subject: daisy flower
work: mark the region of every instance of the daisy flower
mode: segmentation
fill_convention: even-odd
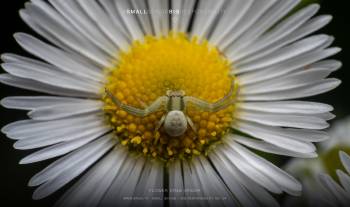
[[[325,142],[320,143],[320,150],[324,152],[328,152],[333,150],[335,149],[342,150],[346,152],[350,152],[350,141],[349,137],[350,131],[350,116],[345,117],[345,118],[335,121],[329,131],[329,136],[330,134],[331,138]]]
[[[344,168],[346,172],[342,171],[344,170],[337,169],[331,172],[336,174],[331,177],[331,175],[325,173],[319,169],[320,165],[317,167],[316,163],[311,163],[311,167],[304,166],[304,173],[310,173],[308,179],[304,175],[303,183],[305,186],[305,192],[303,199],[297,198],[288,198],[283,206],[294,206],[298,205],[309,206],[348,206],[350,199],[350,160],[350,156],[341,150],[339,153],[339,158],[333,159],[332,158],[332,162],[340,163],[339,167]]]
[[[48,1],[32,0],[19,12],[22,19],[47,42],[28,34],[18,33],[14,35],[20,46],[37,58],[29,58],[12,54],[2,54],[2,66],[7,73],[0,75],[0,81],[8,85],[49,94],[51,96],[7,97],[0,102],[7,108],[29,110],[30,119],[14,122],[1,129],[9,138],[18,140],[13,147],[22,150],[42,148],[21,160],[21,165],[54,158],[59,158],[34,176],[28,186],[38,186],[33,195],[33,199],[41,199],[53,193],[80,175],[80,179],[58,202],[63,205],[138,205],[210,205],[277,206],[276,202],[268,192],[298,195],[302,189],[300,183],[291,176],[249,149],[281,155],[307,158],[316,156],[314,143],[327,138],[326,132],[318,131],[328,127],[327,120],[333,118],[331,106],[319,103],[294,100],[315,95],[332,90],[340,84],[339,80],[326,77],[342,65],[337,60],[322,60],[339,52],[340,48],[329,48],[334,38],[324,34],[308,36],[326,25],[332,18],[328,15],[315,16],[320,6],[314,3],[290,15],[290,11],[298,5],[299,0],[171,0],[52,0]]]
[[[344,173],[337,170],[343,168],[342,165],[347,169],[346,162],[347,156],[343,153],[341,153],[341,163],[338,157],[339,151],[350,152],[350,144],[349,140],[350,128],[350,116],[341,120],[335,122],[331,129],[329,131],[330,139],[324,142],[320,143],[319,150],[319,158],[306,160],[296,159],[296,158],[289,162],[285,167],[286,171],[289,172],[299,178],[303,186],[303,190],[302,197],[287,197],[283,206],[297,206],[301,205],[306,206],[320,206],[325,205],[330,206],[339,205],[339,202],[337,202],[330,197],[332,197],[328,190],[333,191],[333,183],[330,179],[332,178],[337,179],[337,175],[346,190],[347,188],[346,179]],[[331,177],[324,175],[320,176],[320,174],[328,173]],[[321,176],[321,183],[317,178]],[[342,192],[336,195],[342,196]],[[322,186],[329,186],[325,188]],[[334,188],[338,190],[338,187]]]
[[[341,150],[339,153],[339,157],[344,168],[345,168],[346,172],[346,174],[344,171],[340,170],[336,170],[336,173],[340,182],[341,186],[328,175],[326,174],[322,174],[318,177],[322,185],[328,194],[329,201],[331,204],[331,206],[348,206],[348,205],[350,201],[350,156]]]

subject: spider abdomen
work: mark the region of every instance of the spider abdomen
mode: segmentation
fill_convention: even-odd
[[[187,120],[185,115],[182,111],[174,110],[168,113],[164,121],[164,128],[167,134],[174,137],[183,135],[186,132],[187,128]]]

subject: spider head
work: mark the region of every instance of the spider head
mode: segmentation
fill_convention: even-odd
[[[175,90],[177,91],[168,90],[166,93],[167,96],[170,97],[183,97],[185,96],[185,92],[182,90]]]

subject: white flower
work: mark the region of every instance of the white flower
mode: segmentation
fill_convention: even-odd
[[[349,177],[350,171],[350,156],[344,152],[340,151],[339,156],[342,164],[346,171],[346,174],[344,171],[340,170],[336,170],[336,173],[338,176],[341,186],[328,175],[326,174],[320,174],[319,179],[328,194],[328,198],[332,198],[327,201],[332,205],[330,206],[348,206],[348,205],[350,201],[350,175]]]
[[[195,0],[166,1],[160,0],[52,0],[48,3],[40,0],[32,0],[20,13],[23,20],[34,30],[51,43],[44,42],[28,34],[18,33],[14,36],[21,47],[41,60],[4,53],[2,66],[7,73],[0,75],[1,82],[12,86],[50,94],[55,96],[9,97],[2,100],[2,105],[8,108],[29,110],[30,119],[8,124],[2,130],[8,137],[17,140],[14,147],[22,150],[46,147],[20,161],[22,165],[65,155],[31,178],[29,186],[39,186],[34,193],[34,200],[46,197],[86,171],[84,175],[60,201],[61,205],[104,205],[117,203],[122,206],[130,204],[164,205],[163,197],[168,196],[179,199],[169,201],[170,205],[192,204],[233,206],[239,203],[245,206],[277,206],[276,202],[268,192],[298,195],[302,189],[300,183],[287,173],[250,151],[246,147],[274,154],[305,158],[316,157],[315,146],[311,143],[326,140],[327,133],[319,131],[328,127],[327,120],[333,118],[331,106],[318,103],[292,100],[326,92],[338,86],[341,81],[326,77],[341,66],[340,62],[333,60],[322,60],[339,52],[340,48],[327,48],[333,43],[333,37],[323,34],[306,37],[329,23],[332,16],[326,15],[313,17],[320,7],[315,3],[291,15],[287,15],[300,2],[296,0],[201,0],[197,5]],[[163,108],[146,117],[139,117],[124,110],[103,93],[106,87],[125,106],[133,106],[136,112],[149,105],[159,97],[165,96],[167,91],[184,91],[187,95],[213,104],[232,91],[224,103],[233,103],[219,111],[205,111],[206,105],[202,101],[199,108],[189,104],[184,112],[194,124],[180,137],[170,137],[158,123],[165,113]],[[137,201],[146,196],[160,198]],[[184,107],[175,104],[167,107]],[[170,191],[163,194],[163,187]],[[187,199],[179,200],[183,195]]]
[[[283,206],[297,206],[301,205],[306,206],[348,206],[350,199],[350,175],[349,177],[350,169],[350,157],[344,152],[340,150],[339,157],[341,162],[346,172],[340,169],[334,170],[341,184],[338,184],[332,177],[316,167],[316,162],[307,162],[308,166],[303,166],[304,168],[303,186],[305,191],[303,193],[303,198],[294,197],[294,198],[289,197],[286,201]],[[297,169],[301,170],[300,166],[295,165],[292,167],[297,167]],[[332,160],[332,162],[339,162],[336,160]],[[318,167],[322,167],[319,164]]]
[[[350,147],[350,141],[349,137],[350,131],[350,116],[349,116],[342,119],[335,121],[331,128],[330,127],[329,134],[333,137],[325,142],[320,143],[320,149],[322,152],[326,152],[331,150],[335,148],[348,147]]]
[[[286,171],[289,172],[301,180],[303,187],[302,197],[288,197],[282,206],[294,206],[298,205],[313,206],[336,206],[340,203],[331,198],[332,194],[326,191],[328,190],[333,191],[333,184],[330,177],[325,175],[320,176],[320,174],[328,173],[334,178],[338,175],[344,188],[347,189],[346,180],[344,173],[337,169],[342,167],[338,155],[339,151],[349,151],[350,149],[349,137],[350,131],[350,118],[349,117],[336,121],[329,131],[330,139],[324,142],[320,143],[319,152],[319,158],[306,160],[296,159],[291,160],[285,167]],[[347,169],[346,162],[347,159],[344,153],[340,153],[341,161],[346,170]],[[318,177],[321,177],[321,182],[319,182]],[[343,194],[339,193],[337,195],[341,196]],[[328,186],[325,188],[322,186]]]

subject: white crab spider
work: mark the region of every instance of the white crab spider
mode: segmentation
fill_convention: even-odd
[[[165,106],[166,114],[160,119],[156,128],[156,132],[164,123],[164,128],[167,134],[173,137],[181,136],[186,132],[187,128],[187,123],[195,132],[197,131],[191,119],[184,113],[186,109],[187,104],[191,103],[205,111],[212,112],[216,112],[222,110],[235,102],[230,99],[234,91],[234,81],[233,79],[229,93],[221,99],[214,103],[209,103],[201,99],[190,96],[185,96],[185,92],[181,90],[177,91],[167,91],[166,96],[162,96],[155,100],[154,102],[144,109],[141,109],[124,104],[119,100],[106,88],[106,93],[109,98],[119,107],[128,113],[135,116],[143,117],[147,116],[152,113],[156,112],[161,106]]]

